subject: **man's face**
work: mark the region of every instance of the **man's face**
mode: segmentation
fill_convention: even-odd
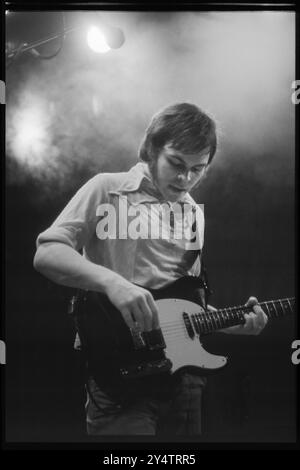
[[[197,184],[205,172],[208,163],[210,147],[206,148],[198,154],[184,154],[172,148],[171,144],[166,144],[160,152],[157,161],[154,165],[152,173],[153,173],[154,181],[166,201],[174,202],[179,200]]]

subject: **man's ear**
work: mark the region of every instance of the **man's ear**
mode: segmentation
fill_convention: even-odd
[[[155,163],[153,159],[151,159],[147,162],[148,164],[148,166],[151,173],[152,173],[153,169],[154,169]]]

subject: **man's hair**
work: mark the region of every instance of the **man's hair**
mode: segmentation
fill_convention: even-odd
[[[139,149],[139,158],[143,161],[150,163],[157,160],[159,153],[166,144],[170,144],[174,150],[180,151],[187,154],[196,154],[202,152],[206,147],[210,147],[208,164],[210,163],[216,151],[217,144],[216,127],[214,120],[211,118],[196,105],[188,103],[177,103],[161,110],[153,116],[151,121],[146,131]]]

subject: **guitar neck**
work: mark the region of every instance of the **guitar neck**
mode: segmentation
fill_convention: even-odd
[[[244,315],[252,311],[252,307],[240,306],[234,306],[236,307],[225,308],[214,311],[207,311],[202,314],[195,314],[193,320],[202,334],[204,334],[229,327],[245,323]],[[263,309],[269,319],[276,318],[280,318],[288,314],[292,314],[294,312],[295,298],[284,298],[286,299],[273,300],[259,303],[258,305]]]

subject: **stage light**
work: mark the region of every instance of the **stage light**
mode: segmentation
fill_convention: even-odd
[[[101,28],[105,36],[107,44],[110,48],[115,49],[119,48],[123,45],[125,41],[125,37],[123,32],[120,28],[112,26],[104,26],[103,24],[103,29]]]
[[[17,47],[15,44],[8,47],[8,42],[6,45],[6,50],[7,68],[11,65],[17,57],[26,52],[31,52],[37,59],[50,59],[56,56],[62,49],[66,36],[83,28],[80,26],[67,27],[67,26],[63,11],[62,13],[61,29],[56,33],[29,43],[21,42]],[[106,24],[102,21],[98,22],[98,26],[94,25],[89,28],[87,32],[87,41],[88,45],[94,52],[101,53],[106,53],[112,49],[116,49],[121,47],[125,41],[125,36],[123,32],[120,28]],[[44,55],[39,51],[39,47],[54,40],[59,40],[59,44],[54,53]],[[6,15],[12,12],[5,10]]]
[[[25,163],[30,166],[40,166],[47,155],[47,151],[49,146],[48,119],[44,114],[43,110],[38,107],[32,106],[28,106],[17,111],[13,117],[13,129],[14,137],[11,145],[15,158],[21,162]]]
[[[94,52],[101,53],[107,53],[111,48],[108,44],[105,36],[103,32],[98,28],[94,26],[93,26],[88,30],[87,37],[87,42],[89,46]]]

